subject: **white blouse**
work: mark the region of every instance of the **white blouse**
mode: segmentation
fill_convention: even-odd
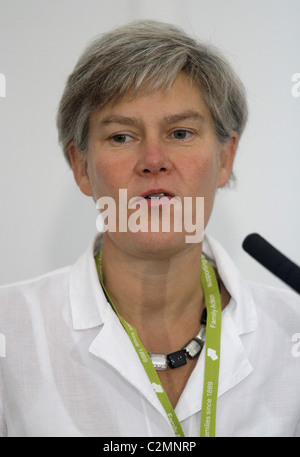
[[[73,266],[60,269],[35,279],[0,288],[0,436],[19,437],[99,436],[104,437],[173,437],[173,432],[167,417],[125,331],[107,301],[100,286],[94,263],[94,242]],[[300,335],[300,299],[294,292],[256,284],[245,281],[223,248],[210,237],[206,237],[203,250],[214,263],[232,299],[222,313],[222,325],[220,371],[216,425],[216,436],[232,437],[247,436],[300,436],[300,350],[297,346],[297,339]],[[199,437],[204,368],[204,350],[199,358],[175,409],[186,437]]]

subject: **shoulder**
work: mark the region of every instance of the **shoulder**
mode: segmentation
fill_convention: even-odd
[[[88,247],[73,264],[51,271],[31,279],[21,281],[6,285],[0,286],[0,308],[6,301],[15,303],[20,299],[29,299],[38,296],[42,297],[45,295],[54,297],[57,296],[61,296],[63,291],[68,291],[69,287],[69,282],[72,271],[76,282],[81,282],[86,279],[87,273],[92,269],[91,264],[94,268],[94,250],[98,250],[101,245],[103,239],[97,235],[97,237],[91,241]]]
[[[69,273],[71,266],[65,266],[65,267],[57,269],[35,277],[24,280],[19,281],[3,285],[0,286],[0,294],[8,292],[16,289],[20,289],[24,288],[24,289],[37,286],[37,287],[57,279],[61,278]]]
[[[61,294],[63,288],[67,286],[70,267],[65,267],[47,273],[43,275],[33,278],[1,286],[0,287],[0,312],[4,311],[4,308],[32,302],[36,300],[42,301],[42,298],[46,296],[54,296],[57,294]]]
[[[263,321],[267,321],[286,330],[294,328],[300,330],[300,296],[291,290],[271,286],[247,281],[252,294],[257,311]]]
[[[243,328],[248,326],[247,322],[252,318],[254,309],[258,320],[262,325],[277,326],[290,329],[298,327],[299,332],[300,312],[300,296],[291,289],[271,286],[250,281],[243,277],[239,269],[220,243],[210,236],[206,236],[204,243],[204,251],[216,266],[220,276],[224,284],[233,300],[237,305],[235,312],[239,323],[243,320]]]
[[[28,359],[30,356],[30,348],[38,347],[43,345],[45,340],[45,335],[49,333],[55,335],[56,329],[63,318],[69,322],[68,306],[69,304],[69,268],[66,267],[29,280],[18,282],[0,287],[0,336],[2,339],[2,356],[8,354],[7,358],[12,364],[22,352],[27,354]],[[0,341],[0,358],[1,356],[1,339]]]
[[[258,301],[261,305],[266,306],[275,307],[284,305],[289,308],[295,308],[300,314],[300,296],[291,290],[272,286],[258,283],[257,282],[247,281],[253,295]]]

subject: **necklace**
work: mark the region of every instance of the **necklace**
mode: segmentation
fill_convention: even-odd
[[[185,365],[187,362],[186,357],[193,359],[198,356],[201,352],[205,343],[206,337],[206,328],[207,310],[205,305],[201,318],[202,327],[196,336],[189,341],[182,349],[169,354],[153,353],[152,352],[148,353],[153,364],[155,369],[158,371],[166,370],[168,366],[173,369]],[[221,291],[221,287],[220,282],[217,278],[217,282],[220,293]]]
[[[169,367],[173,369],[184,365],[187,363],[186,356],[191,359],[193,359],[200,354],[205,343],[206,331],[206,322],[207,312],[205,307],[202,314],[201,319],[201,323],[203,326],[195,337],[188,342],[182,349],[166,355],[158,353],[149,353],[150,357],[155,369],[159,371],[165,370]]]
[[[201,352],[205,343],[206,337],[206,328],[207,310],[205,306],[200,320],[202,327],[195,337],[190,340],[182,349],[169,354],[165,354],[149,352],[148,354],[156,371],[161,371],[165,370],[169,367],[173,369],[185,365],[187,362],[186,357],[193,359],[198,356]],[[103,283],[102,257],[100,251],[99,275]],[[221,291],[220,282],[217,278],[217,280],[219,291]]]

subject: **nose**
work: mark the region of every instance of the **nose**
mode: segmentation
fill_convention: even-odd
[[[158,140],[149,140],[142,145],[139,154],[139,156],[136,168],[137,173],[144,176],[144,175],[151,174],[167,173],[171,170],[172,166],[168,153],[165,146]]]

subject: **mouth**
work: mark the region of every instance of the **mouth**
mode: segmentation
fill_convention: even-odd
[[[129,203],[130,207],[134,208],[138,204],[142,205],[146,203],[149,208],[159,207],[171,204],[171,199],[174,205],[180,197],[176,197],[174,193],[166,189],[161,188],[151,189],[138,196],[130,198]]]
[[[164,189],[153,189],[155,190],[150,190],[146,192],[142,195],[142,198],[144,198],[148,200],[157,200],[165,197],[169,199],[173,198],[175,195],[169,191]]]
[[[169,204],[171,199],[175,197],[174,193],[170,192],[169,190],[163,189],[152,189],[142,194],[141,198],[145,199],[145,200],[149,208],[150,207],[159,207],[164,206]]]
[[[167,197],[169,198],[168,194],[164,193],[157,193],[148,195],[147,196],[143,198],[153,200],[162,198],[163,197]]]

